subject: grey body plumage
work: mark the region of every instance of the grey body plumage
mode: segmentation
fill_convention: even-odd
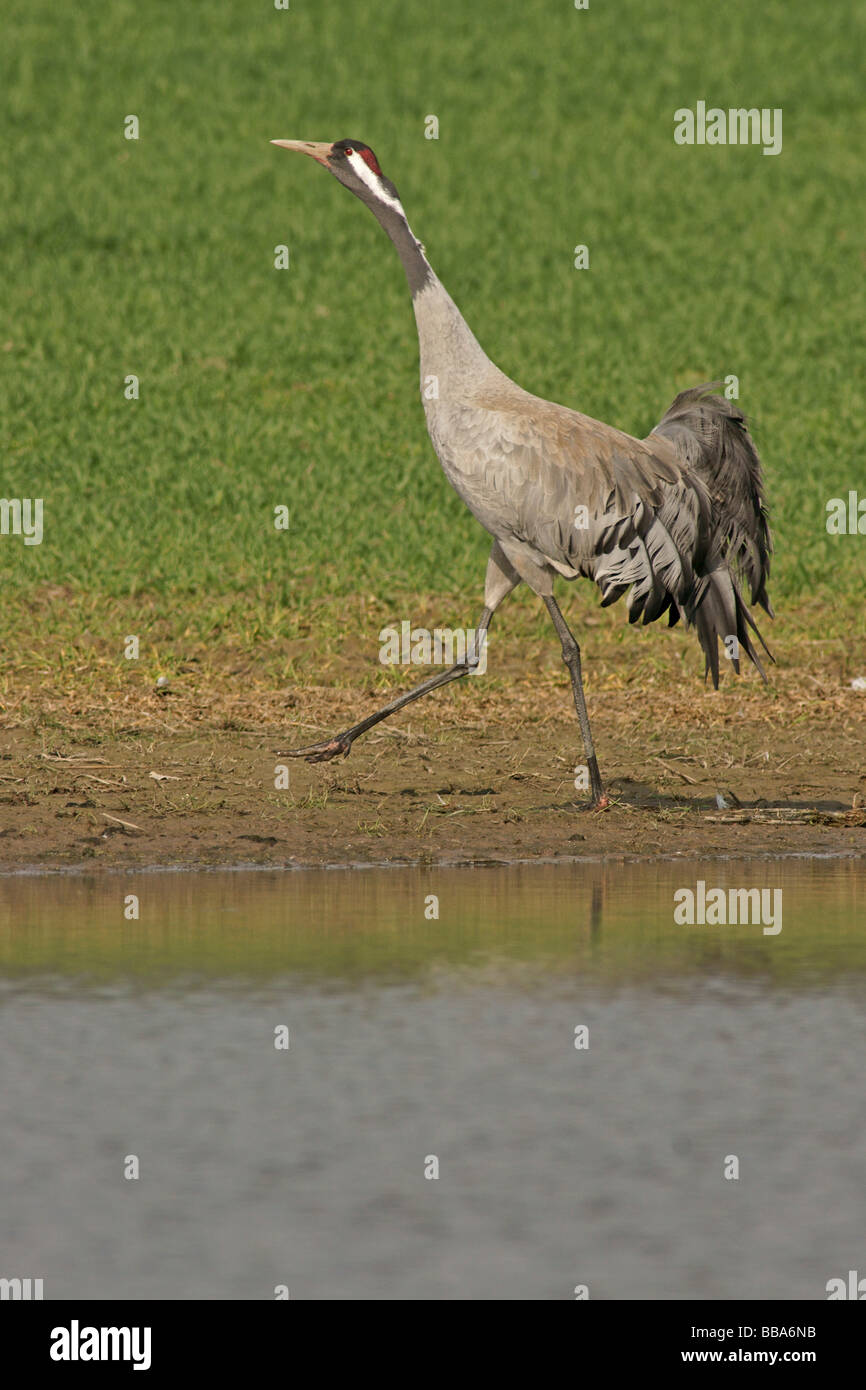
[[[421,390],[429,434],[448,480],[493,539],[480,628],[485,631],[500,601],[523,580],[545,601],[561,640],[585,745],[594,805],[606,805],[583,696],[579,649],[553,597],[554,578],[588,577],[598,585],[605,605],[626,594],[630,621],[652,622],[667,613],[670,625],[682,617],[695,626],[714,684],[718,685],[720,641],[736,671],[743,651],[764,675],[750,632],[763,643],[738,585],[748,584],[750,599],[772,614],[767,592],[771,546],[759,459],[742,412],[708,385],[680,393],[651,434],[642,441],[564,406],[534,396],[513,382],[489,359],[430,266],[409,225],[394,186],[384,179],[373,152],[360,142],[344,141],[331,145],[275,141],[315,157],[368,205],[396,246],[412,292],[419,341]],[[391,713],[470,669],[468,661],[437,675],[336,738],[296,752],[314,761],[347,754],[355,738]]]

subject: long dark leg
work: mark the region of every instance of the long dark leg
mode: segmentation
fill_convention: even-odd
[[[463,677],[478,664],[481,654],[481,633],[486,634],[492,615],[492,609],[485,607],[476,630],[477,634],[472,654],[468,653],[465,660],[428,679],[412,690],[394,700],[351,728],[327,741],[291,751],[280,756],[302,757],[311,762],[326,761],[338,756],[347,756],[354,740],[385,719],[413,701],[454,680]]]
[[[563,616],[553,596],[544,596],[544,601],[561,642],[563,660],[570,672],[575,705],[584,745],[590,780],[593,807],[602,808],[608,805],[608,799],[604,791],[594,747],[582,683],[580,649]]]

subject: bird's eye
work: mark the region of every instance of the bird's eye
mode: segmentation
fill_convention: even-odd
[[[344,153],[347,157],[354,154],[354,150],[350,148],[344,149]]]

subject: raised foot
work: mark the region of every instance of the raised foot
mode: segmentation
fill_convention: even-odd
[[[291,750],[281,756],[297,758],[303,758],[309,762],[328,761],[336,757],[347,757],[351,749],[352,741],[342,736],[338,736],[330,740],[295,750]]]

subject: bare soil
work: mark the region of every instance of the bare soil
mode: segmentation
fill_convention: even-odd
[[[382,703],[381,676],[353,659],[350,686],[261,688],[235,668],[221,679],[178,681],[166,692],[139,685],[86,694],[57,691],[49,685],[8,709],[0,735],[0,869],[127,869],[153,866],[273,865],[280,866],[508,861],[540,858],[819,854],[866,855],[866,697],[827,665],[776,671],[768,689],[753,676],[726,680],[718,693],[702,686],[693,651],[678,669],[675,650],[658,667],[642,665],[627,647],[591,667],[587,693],[611,808],[600,813],[583,809],[586,793],[574,789],[574,766],[583,760],[566,674],[547,654],[536,674],[514,653],[502,678],[469,678],[418,703],[358,741],[347,760],[316,765],[281,759],[286,750],[336,733]],[[276,785],[287,766],[289,787]]]

